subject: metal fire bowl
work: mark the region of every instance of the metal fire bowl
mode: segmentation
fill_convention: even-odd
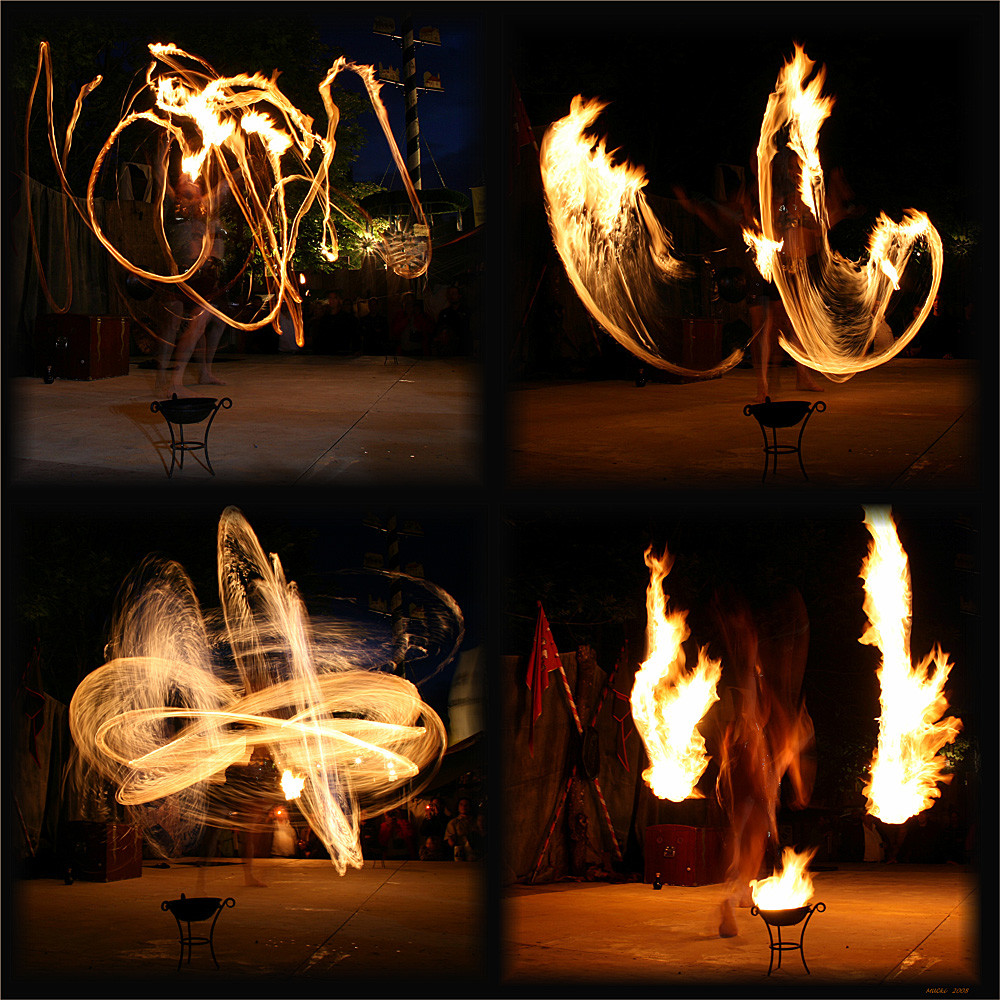
[[[762,910],[756,907],[752,908],[764,919],[767,924],[774,926],[791,926],[800,922],[813,910],[815,906],[804,906],[800,907],[778,910]],[[814,904],[819,907],[823,904]]]
[[[163,902],[160,908],[171,911],[178,919],[189,922],[195,922],[205,920],[213,916],[221,907],[222,899],[218,897],[196,897],[177,899]]]
[[[176,396],[169,400],[157,401],[154,405],[171,423],[182,424],[197,423],[205,419],[216,409],[217,399],[209,397],[177,398]]]
[[[795,425],[804,418],[809,411],[811,405],[809,401],[795,400],[768,402],[747,405],[745,409],[746,415],[753,415],[761,425],[772,428],[790,427]]]

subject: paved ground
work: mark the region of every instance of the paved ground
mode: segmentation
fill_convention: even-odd
[[[827,910],[813,914],[802,938],[808,975],[797,952],[785,952],[781,966],[768,979],[769,941],[764,921],[747,910],[738,910],[739,936],[725,939],[718,937],[718,912],[723,886],[665,887],[659,892],[642,883],[617,885],[577,883],[511,888],[505,898],[503,931],[507,984],[537,997],[556,984],[574,984],[582,992],[622,996],[622,989],[655,987],[659,996],[686,996],[711,987],[722,996],[746,996],[746,991],[807,996],[824,989],[836,996],[885,995],[928,996],[930,987],[968,995],[997,996],[979,988],[979,946],[978,878],[968,867],[840,864],[835,871],[814,873],[814,903],[823,901]],[[996,951],[992,940],[986,958],[995,985]],[[785,933],[782,940],[798,941],[801,935]]]
[[[751,369],[737,369],[721,379],[680,384],[650,383],[639,389],[629,381],[552,382],[519,387],[509,399],[509,473],[512,486],[759,488],[764,467],[763,438],[757,422],[742,409],[755,398],[755,376]],[[980,486],[980,391],[978,363],[972,361],[899,359],[840,384],[823,380],[823,393],[798,393],[792,368],[781,369],[781,386],[772,382],[772,399],[822,399],[828,408],[811,416],[803,436],[802,453],[809,481],[805,483],[794,456],[781,457],[777,477],[768,476],[767,486],[845,487],[954,489]],[[797,434],[786,430],[778,434],[778,444],[796,441]]]
[[[427,995],[429,984],[440,984],[440,995],[482,994],[485,956],[484,866],[459,863],[386,862],[385,867],[371,863],[340,878],[328,861],[258,860],[255,870],[267,888],[245,888],[241,862],[220,862],[204,869],[183,861],[163,870],[146,861],[141,878],[105,883],[36,879],[21,881],[16,886],[14,934],[14,964],[18,978],[4,974],[4,997],[147,996],[190,997],[264,995],[273,997]],[[182,894],[236,898],[236,905],[220,914],[213,944],[221,968],[215,970],[207,947],[194,947],[191,963],[178,970],[179,945],[177,924],[159,904]]]
[[[476,485],[482,478],[482,386],[479,366],[467,359],[404,359],[386,364],[382,356],[350,358],[281,355],[219,356],[214,371],[228,383],[204,394],[233,400],[232,408],[218,411],[208,438],[214,481],[199,452],[189,452],[183,469],[174,471],[173,481],[187,484],[220,483],[392,485]],[[170,432],[162,414],[151,412],[150,403],[164,395],[155,391],[155,372],[133,363],[128,376],[87,382],[58,380],[49,386],[37,378],[10,379],[13,424],[10,449],[11,481],[21,484],[160,484],[170,466]],[[205,424],[200,424],[193,440],[203,439]]]

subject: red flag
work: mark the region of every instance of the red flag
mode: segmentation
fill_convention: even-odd
[[[512,81],[513,128],[514,146],[513,152],[515,164],[519,164],[521,160],[521,149],[528,145],[532,146],[536,155],[539,150],[538,144],[535,139],[528,115],[515,82]]]
[[[32,655],[22,675],[21,684],[24,690],[24,711],[30,723],[29,738],[30,742],[29,751],[36,764],[41,767],[37,744],[37,739],[45,724],[45,717],[44,713],[46,700],[41,683],[41,657],[37,640]]]
[[[559,654],[541,603],[538,601],[538,614],[532,652],[529,661],[527,676],[527,686],[533,692],[532,709],[529,725],[529,749],[533,754],[533,731],[534,721],[542,714],[543,706],[542,697],[548,685],[548,674],[559,667]]]

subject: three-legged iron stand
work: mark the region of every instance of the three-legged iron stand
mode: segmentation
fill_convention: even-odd
[[[778,959],[776,968],[781,969],[782,952],[798,950],[806,973],[811,974],[805,960],[803,946],[804,933],[813,912],[826,910],[825,904],[820,902],[814,905],[788,910],[776,910],[762,911],[756,905],[751,908],[751,915],[760,915],[767,927],[770,944],[770,959],[768,971],[768,977],[774,967],[774,957],[777,953]],[[782,941],[781,934],[781,926],[794,926],[804,919],[798,941]],[[776,935],[772,934],[772,927],[774,927]]]
[[[745,405],[743,415],[755,417],[761,429],[764,441],[765,464],[762,482],[766,479],[773,458],[773,474],[777,473],[777,455],[782,454],[796,454],[804,479],[809,480],[802,460],[801,449],[802,439],[806,424],[813,412],[821,412],[826,409],[826,404],[821,399],[811,404],[807,401],[785,401],[773,402],[767,396],[764,403]],[[778,444],[776,430],[780,427],[794,427],[800,420],[801,424],[796,444]],[[771,430],[771,441],[768,440],[767,430]]]
[[[151,404],[151,412],[161,412],[166,420],[171,438],[171,463],[167,478],[172,478],[175,462],[179,468],[183,468],[184,455],[186,451],[204,450],[208,470],[214,477],[214,472],[208,454],[208,435],[215,416],[220,408],[231,408],[232,400],[227,397],[217,401],[215,398],[201,397],[179,399],[175,393],[171,400],[155,401]],[[202,441],[186,441],[184,437],[184,425],[202,422],[207,417],[208,421]],[[178,426],[178,437],[174,432],[174,424]],[[181,458],[177,462],[178,452]]]
[[[214,930],[219,916],[224,908],[235,906],[235,899],[231,897],[224,900],[216,897],[196,897],[188,899],[182,892],[180,899],[162,901],[161,910],[171,912],[175,918],[180,936],[180,954],[178,967],[180,971],[186,947],[189,965],[193,946],[208,944],[216,968],[220,968],[214,952]],[[196,936],[192,934],[191,923],[207,921],[210,917],[212,921],[208,936]]]

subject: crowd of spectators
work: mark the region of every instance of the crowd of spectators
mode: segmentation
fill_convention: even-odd
[[[463,861],[470,862],[482,860],[485,856],[486,830],[485,804],[480,804],[460,790],[455,796],[447,797],[440,795],[416,799],[405,805],[365,820],[362,829],[362,852],[366,859],[377,860]],[[294,824],[298,831],[292,848],[288,810],[275,809],[273,813],[274,833],[270,854],[281,856],[292,856],[309,859],[327,857],[325,848],[305,821]]]
[[[445,357],[472,354],[474,349],[472,323],[463,288],[456,283],[421,298],[409,291],[400,295],[360,297],[352,300],[336,289],[321,297],[307,297],[303,304],[303,329],[305,344],[299,348],[289,330],[279,339],[278,350],[283,353],[353,356],[372,355],[398,355],[414,357]]]

